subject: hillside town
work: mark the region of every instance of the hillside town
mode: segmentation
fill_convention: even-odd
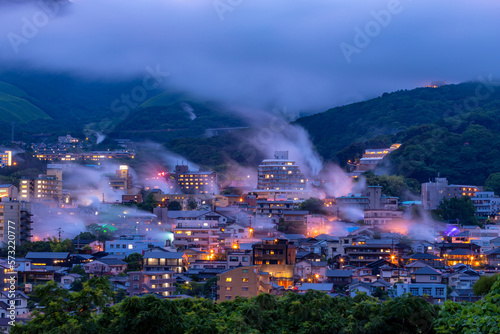
[[[393,145],[390,149],[366,150],[365,157],[341,176],[351,182],[353,191],[336,197],[329,195],[321,186],[330,181],[326,175],[319,183],[307,179],[286,151],[279,151],[256,167],[256,184],[253,188],[236,180],[221,188],[218,172],[206,170],[193,170],[187,165],[178,165],[171,171],[161,171],[141,181],[134,178],[135,173],[125,164],[120,164],[114,173],[101,173],[99,165],[78,166],[61,158],[46,165],[46,173],[35,176],[23,176],[18,184],[1,184],[0,233],[4,246],[15,239],[16,253],[14,268],[6,247],[1,258],[1,319],[8,315],[7,292],[15,285],[16,319],[27,321],[34,308],[28,306],[34,288],[52,281],[69,290],[76,290],[91,277],[106,277],[116,292],[126,296],[141,296],[151,294],[167,299],[204,297],[218,302],[267,293],[280,296],[289,293],[302,294],[310,290],[324,292],[333,297],[345,296],[354,297],[360,293],[387,299],[409,294],[421,297],[434,304],[441,304],[447,301],[477,301],[483,297],[474,293],[473,286],[482,277],[500,273],[500,197],[491,191],[483,191],[483,185],[452,185],[442,176],[421,184],[421,198],[409,201],[386,195],[380,185],[356,187],[357,179],[363,178],[362,172],[373,170],[382,158],[400,145]],[[477,224],[472,225],[456,219],[438,222],[431,215],[445,200],[471,199]],[[99,174],[98,186],[95,190],[67,188],[66,174],[85,173],[82,169]],[[5,169],[13,164],[11,153],[6,151]],[[37,151],[33,155],[42,160],[47,156]],[[60,144],[75,142],[65,137]],[[49,220],[40,219],[46,213]]]

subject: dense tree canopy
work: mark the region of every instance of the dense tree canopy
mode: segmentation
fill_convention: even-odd
[[[477,224],[477,219],[475,216],[475,207],[472,203],[470,197],[466,197],[458,198],[454,197],[450,199],[444,199],[439,205],[436,211],[436,213],[440,216],[442,220],[449,221],[455,221],[461,224]]]

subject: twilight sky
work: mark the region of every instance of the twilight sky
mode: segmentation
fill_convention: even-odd
[[[500,77],[500,1],[421,0],[417,1],[285,0],[87,0],[60,1],[44,0],[45,8],[38,1],[22,0],[0,0],[0,64],[46,70],[66,71],[93,78],[114,78],[145,77],[148,67],[170,73],[166,85],[201,97],[218,100],[237,105],[262,108],[283,107],[296,111],[323,111],[329,107],[362,100],[400,89],[411,89],[438,80],[454,83],[476,79],[480,76]]]

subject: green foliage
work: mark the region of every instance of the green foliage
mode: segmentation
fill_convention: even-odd
[[[171,201],[168,205],[167,207],[169,211],[181,211],[182,209],[182,208],[181,204],[177,201]]]
[[[325,213],[325,209],[324,204],[322,200],[317,198],[312,197],[302,202],[299,206],[300,210],[304,210],[308,211],[312,214],[321,214]]]
[[[490,276],[484,275],[480,277],[478,281],[474,284],[473,289],[474,294],[478,296],[484,295],[490,292],[492,287],[497,280],[499,279],[500,275],[500,274],[496,274]]]
[[[140,254],[136,252],[129,255],[125,257],[124,261],[128,263],[127,267],[126,272],[135,271],[141,271],[143,267],[143,256]]]
[[[497,275],[495,282],[484,298],[475,303],[458,303],[447,300],[440,311],[435,323],[435,329],[437,334],[446,333],[452,334],[465,333],[500,333],[500,276]]]
[[[475,216],[475,207],[472,203],[470,197],[466,197],[458,198],[444,199],[439,205],[436,212],[442,220],[448,221],[452,221],[457,220],[461,224],[467,225],[473,224],[471,225],[477,224],[477,219]]]
[[[409,195],[418,195],[420,192],[420,183],[416,180],[407,178],[401,175],[389,175],[385,174],[381,175],[376,175],[370,171],[363,174],[366,179],[367,185],[372,186],[380,185],[382,188],[382,193],[388,196],[393,196],[398,197],[403,200],[407,199]]]
[[[187,209],[190,210],[196,210],[198,206],[196,200],[193,198],[189,198],[187,204]]]
[[[142,203],[137,204],[137,208],[145,211],[152,212],[155,207],[158,206],[158,203],[155,199],[153,193],[149,193],[143,201]]]
[[[485,190],[492,191],[497,195],[500,195],[500,172],[498,172],[489,175],[485,183]]]
[[[75,238],[76,239],[80,238],[82,240],[96,240],[96,236],[93,234],[87,231],[86,231],[78,234]]]
[[[86,275],[85,271],[82,265],[74,265],[70,271],[70,273],[72,273],[79,274],[83,276],[87,276]]]

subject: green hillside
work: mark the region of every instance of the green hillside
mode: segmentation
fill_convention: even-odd
[[[231,127],[238,127],[245,126],[245,123],[239,118],[226,112],[223,108],[213,103],[196,101],[186,95],[168,92],[163,92],[146,101],[142,104],[126,119],[119,123],[111,135],[117,137],[124,137],[139,140],[147,139],[165,142],[175,139],[190,137],[198,138],[203,136],[206,129],[212,128]]]
[[[25,99],[27,94],[15,86],[0,81],[0,121],[5,122],[27,123],[34,120],[45,119],[52,119],[49,115],[42,110]]]
[[[381,135],[395,134],[413,126],[433,123],[441,119],[452,117],[456,115],[483,110],[499,110],[495,102],[500,100],[500,89],[495,89],[487,99],[479,99],[475,97],[479,83],[471,82],[455,85],[447,85],[436,88],[419,88],[412,90],[404,90],[391,93],[385,93],[380,97],[366,101],[330,109],[323,113],[297,119],[297,124],[302,125],[309,133],[320,154],[327,160],[335,158],[337,153],[353,143],[366,141]],[[463,103],[473,106],[473,110],[467,110]],[[483,87],[481,93],[489,92]]]

